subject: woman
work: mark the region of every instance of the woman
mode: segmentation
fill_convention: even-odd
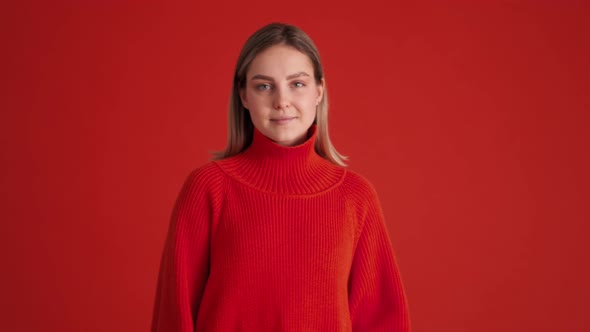
[[[274,23],[257,30],[245,44],[237,62],[230,105],[228,146],[214,160],[196,169],[188,176],[175,205],[161,262],[151,331],[409,331],[409,319],[404,291],[375,189],[365,178],[344,168],[343,158],[330,143],[327,123],[328,108],[326,85],[318,51],[310,38],[296,26]]]

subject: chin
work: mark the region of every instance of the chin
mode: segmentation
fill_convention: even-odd
[[[297,142],[301,136],[301,135],[294,134],[288,133],[280,134],[274,133],[268,136],[271,140],[281,145],[295,145],[291,143],[293,142]]]

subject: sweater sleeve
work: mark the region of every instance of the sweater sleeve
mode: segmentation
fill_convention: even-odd
[[[209,237],[211,220],[215,209],[215,201],[211,184],[212,177],[210,168],[200,168],[192,172],[187,178],[176,200],[170,221],[161,259],[157,283],[151,328],[151,332],[185,332],[194,331],[199,306],[205,287],[209,272]]]
[[[403,284],[399,273],[392,246],[384,220],[383,212],[376,192],[372,184],[367,185],[368,198],[363,213],[362,227],[356,248],[350,273],[348,286],[349,290],[349,307],[354,331],[374,331],[405,332],[410,331],[410,323],[407,303]]]

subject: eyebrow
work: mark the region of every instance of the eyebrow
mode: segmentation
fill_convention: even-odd
[[[262,79],[260,80],[265,80],[274,81],[274,79],[272,77],[264,75],[259,74],[252,76],[251,80]],[[289,80],[295,78],[305,76],[309,76],[307,77],[311,76],[305,72],[301,71],[303,72],[300,72],[287,76],[286,80]]]

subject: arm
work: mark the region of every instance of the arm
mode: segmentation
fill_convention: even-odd
[[[193,331],[199,307],[209,272],[209,229],[215,201],[210,188],[211,172],[203,168],[193,171],[187,178],[176,201],[172,214],[161,260],[156,290],[151,329],[152,332],[186,332]]]
[[[373,186],[369,185],[369,197],[366,208],[363,214],[363,224],[356,248],[349,279],[349,306],[354,331],[374,331],[405,332],[410,331],[410,322],[404,289],[388,234],[379,200]]]

